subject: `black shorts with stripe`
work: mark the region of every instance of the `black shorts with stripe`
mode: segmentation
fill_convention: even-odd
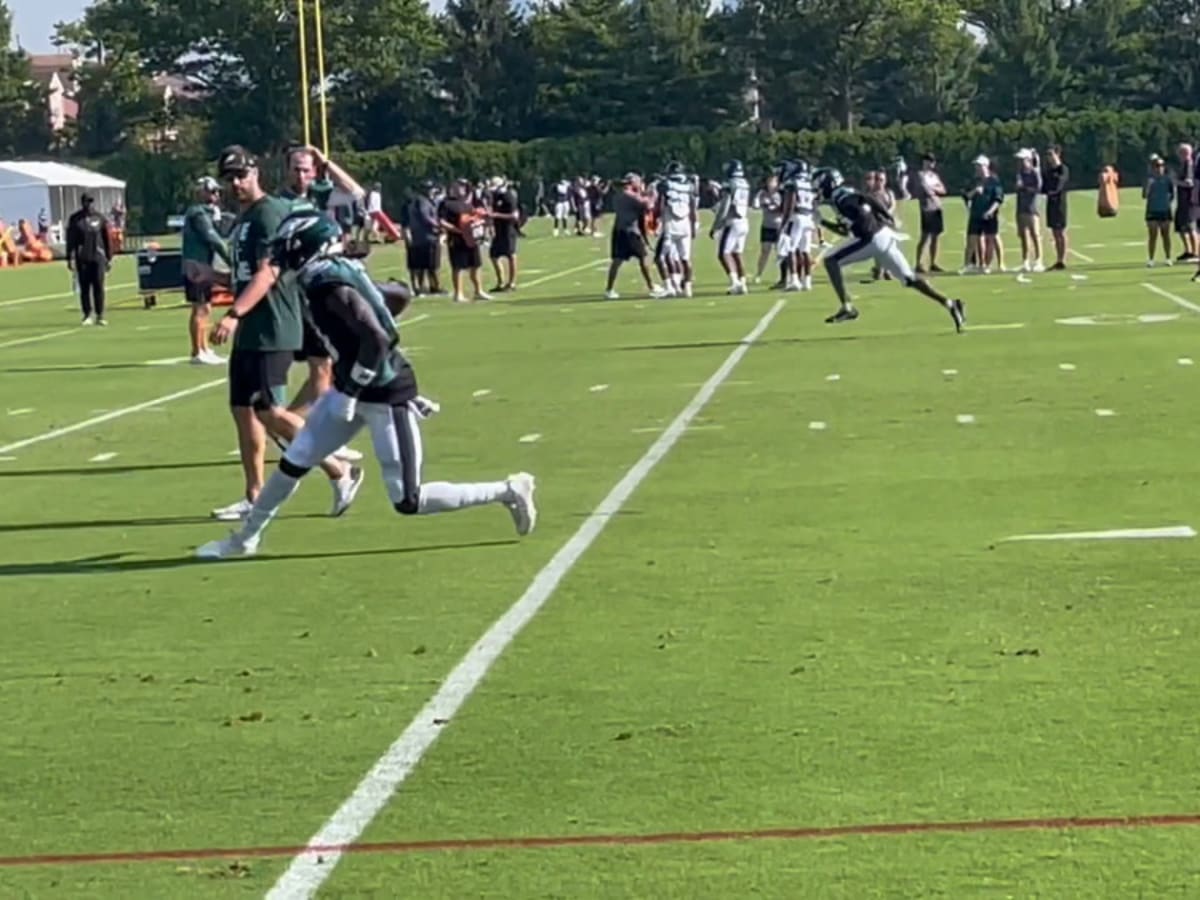
[[[229,389],[229,402],[231,407],[264,410],[277,406],[285,405],[289,369],[293,362],[293,351],[261,351],[239,350],[235,348],[229,357],[228,379]]]

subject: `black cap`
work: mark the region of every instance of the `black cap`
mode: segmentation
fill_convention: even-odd
[[[81,204],[95,203],[95,199],[93,195],[89,193],[84,193],[81,197]]]
[[[927,162],[936,163],[936,159],[935,155],[931,152],[925,152],[921,158],[923,162]]]
[[[257,161],[242,145],[230,145],[223,149],[218,158],[218,172],[223,177],[232,174],[242,173],[257,166]]]

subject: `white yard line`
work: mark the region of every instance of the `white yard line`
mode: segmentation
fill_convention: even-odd
[[[1200,305],[1186,299],[1178,295],[1163,289],[1154,284],[1143,282],[1142,287],[1174,303],[1182,308],[1195,312],[1200,313]]]
[[[756,341],[763,334],[785,304],[781,299],[765,314],[661,434],[540,571],[521,597],[493,624],[449,674],[439,689],[392,745],[383,754],[351,794],[316,833],[267,894],[268,900],[296,900],[313,897],[335,868],[347,845],[357,840],[436,741],[446,721],[452,719],[506,649],[545,604],[560,583],[660,461],[667,455]]]
[[[589,260],[589,262],[547,275],[541,277],[528,282],[524,282],[519,286],[522,290],[533,287],[572,274],[589,269],[598,269],[602,266],[608,266],[608,261]],[[514,298],[513,302],[517,302]]]
[[[0,454],[4,454],[26,447],[54,439],[138,412],[158,407],[174,401],[225,383],[227,379],[223,377],[147,401],[90,418],[83,421],[9,444],[0,447]],[[415,319],[408,324],[416,324]]]
[[[87,419],[83,421],[9,444],[0,447],[0,454],[4,454],[33,445],[74,433],[127,415],[174,401],[225,383],[226,379],[223,377],[147,401]]]
[[[1094,258],[1078,251],[1073,248],[1068,248],[1068,253],[1086,263],[1093,264],[1097,261]]]
[[[78,327],[66,329],[34,336],[8,341],[0,343],[0,349],[39,342],[74,333],[82,329]]]
[[[1102,531],[1028,534],[1011,536],[1001,540],[1003,542],[1098,540],[1159,539],[1188,538],[1196,537],[1197,533],[1192,527],[1184,525],[1153,528],[1133,528]]]
[[[3,301],[0,301],[0,308],[16,306],[32,303],[55,299],[69,298],[75,296],[74,291],[67,291]],[[136,287],[136,283],[121,283],[117,284],[106,285],[106,290],[122,290],[127,288]]]

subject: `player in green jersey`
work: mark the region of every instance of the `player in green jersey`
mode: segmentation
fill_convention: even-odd
[[[266,194],[259,182],[257,162],[244,148],[234,145],[223,150],[219,160],[219,171],[239,201],[241,212],[233,230],[233,286],[237,299],[213,332],[213,341],[218,345],[232,338],[233,345],[229,360],[229,398],[238,433],[245,480],[245,497],[236,504],[212,511],[214,516],[225,521],[244,518],[263,484],[267,432],[289,442],[294,439],[304,420],[285,407],[287,376],[295,352],[301,348],[303,330],[299,292],[276,283],[268,253],[271,240],[291,208],[290,202]],[[332,484],[334,499],[331,515],[340,516],[351,504],[362,482],[362,471],[331,458],[319,462]]]

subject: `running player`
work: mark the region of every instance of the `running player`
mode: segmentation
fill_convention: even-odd
[[[306,475],[323,457],[367,427],[389,498],[395,510],[403,515],[431,514],[491,504],[503,505],[510,513],[518,535],[526,535],[536,526],[535,479],[525,472],[501,480],[477,483],[422,482],[422,446],[419,422],[428,408],[419,402],[414,370],[398,349],[399,337],[385,300],[359,263],[344,258],[340,233],[333,223],[312,212],[298,211],[285,220],[271,245],[273,270],[295,278],[305,297],[304,316],[334,350],[334,388],[319,398],[307,422],[264,487],[240,530],[196,549],[197,557],[216,560],[256,554],[266,528]]]
[[[748,292],[743,257],[749,229],[750,186],[745,177],[744,167],[740,161],[734,159],[726,166],[726,180],[721,187],[710,237],[715,237],[719,231],[718,259],[730,280],[729,294],[740,295]]]
[[[822,169],[814,173],[813,184],[821,200],[838,214],[838,222],[822,221],[822,225],[849,237],[827,255],[824,262],[831,283],[840,301],[840,309],[826,319],[827,324],[856,320],[860,314],[852,305],[845,288],[841,267],[869,259],[903,283],[942,306],[951,316],[957,331],[962,332],[965,321],[965,310],[962,300],[946,298],[914,271],[901,251],[890,213],[874,198],[845,186],[841,173],[833,169]]]
[[[665,269],[669,294],[691,297],[693,292],[692,245],[696,234],[698,214],[698,180],[693,176],[686,174],[682,163],[672,162],[668,165],[666,177],[659,182],[655,213],[660,229],[661,268]]]

